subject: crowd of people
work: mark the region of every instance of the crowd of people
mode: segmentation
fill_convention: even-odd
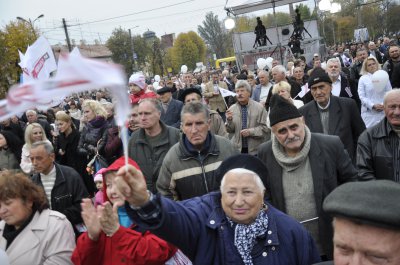
[[[310,63],[301,57],[284,66],[274,59],[271,69],[258,69],[253,73],[243,64],[240,73],[233,74],[227,69],[161,77],[160,82],[153,82],[141,72],[131,74],[127,88],[132,106],[126,125],[129,133],[128,153],[124,154],[120,128],[114,121],[114,101],[106,89],[68,96],[61,104],[45,111],[34,109],[0,122],[0,250],[4,251],[9,264],[302,264],[352,264],[400,264],[400,211],[398,201],[400,197],[400,91],[397,79],[400,74],[399,46],[385,40],[379,47],[372,42],[349,49],[340,45],[323,60],[317,52]],[[381,87],[377,86],[373,74],[382,69],[388,74],[388,81]],[[224,91],[235,92],[226,97]]]

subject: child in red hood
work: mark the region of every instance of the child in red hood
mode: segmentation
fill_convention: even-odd
[[[147,231],[143,232],[136,231],[138,227],[134,225],[127,215],[124,205],[124,198],[118,193],[113,185],[113,181],[119,168],[125,165],[125,158],[121,157],[102,172],[103,176],[104,203],[95,208],[90,199],[84,199],[82,203],[82,216],[88,231],[81,235],[78,239],[76,247],[71,258],[74,264],[91,265],[117,265],[121,264],[150,265],[172,264],[170,260],[175,260],[173,257],[179,256],[179,262],[188,261],[180,264],[191,264],[189,260],[179,252],[177,254],[177,248]],[[138,169],[140,169],[136,162],[128,158],[128,163]]]

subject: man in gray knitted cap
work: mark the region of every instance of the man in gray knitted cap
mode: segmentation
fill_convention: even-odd
[[[333,216],[334,235],[333,239],[334,249],[334,264],[339,265],[365,264],[378,265],[382,264],[389,265],[400,264],[400,184],[387,180],[378,180],[376,181],[359,182],[347,183],[340,186],[327,196],[323,204],[323,208],[325,212]],[[328,262],[319,264],[323,265],[333,264]]]
[[[324,261],[333,258],[333,247],[331,239],[333,234],[331,222],[331,218],[322,211],[322,202],[327,195],[340,184],[357,179],[357,173],[348,154],[338,136],[325,135],[311,132],[305,124],[304,119],[295,106],[278,95],[274,95],[271,99],[270,123],[272,131],[271,140],[259,147],[258,156],[265,164],[268,169],[267,187],[270,188],[272,204],[280,210],[290,215],[302,223],[310,232],[316,242]]]

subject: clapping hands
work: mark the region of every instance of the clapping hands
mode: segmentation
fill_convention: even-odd
[[[88,237],[94,241],[97,241],[102,230],[107,236],[111,236],[117,232],[120,226],[118,218],[118,207],[122,206],[122,202],[120,203],[115,203],[112,207],[109,201],[95,208],[90,199],[83,199],[81,204],[82,208],[82,217],[88,231]]]

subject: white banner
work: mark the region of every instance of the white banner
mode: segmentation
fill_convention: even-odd
[[[220,92],[223,97],[233,96],[234,98],[236,95],[237,94],[226,89],[219,87],[218,87]]]
[[[47,39],[41,36],[34,42],[32,46],[28,46],[27,50],[25,54],[23,54],[19,51],[20,58],[21,62],[19,64],[23,71],[23,81],[26,82],[36,79],[40,80],[44,80],[48,79],[53,71],[57,70],[57,66],[53,51]]]
[[[126,82],[124,73],[121,67],[117,65],[82,57],[78,51],[75,51],[70,54],[60,56],[58,70],[56,76],[46,80],[33,80],[26,83],[14,86],[8,91],[6,108],[2,111],[0,101],[0,121],[18,113],[20,113],[34,107],[47,105],[49,107],[54,106],[54,102],[71,94],[90,90],[101,89],[107,87],[114,97],[115,102],[116,114],[115,118],[118,125],[123,126],[128,116],[130,109],[129,98],[126,89]]]

